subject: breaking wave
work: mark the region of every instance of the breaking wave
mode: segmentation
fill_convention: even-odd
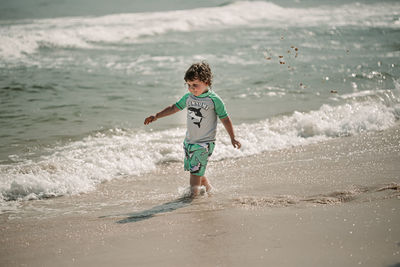
[[[118,46],[137,42],[140,38],[164,34],[168,32],[185,32],[216,29],[222,29],[228,27],[242,27],[263,26],[271,28],[282,27],[282,23],[289,27],[305,26],[309,27],[325,25],[334,27],[339,26],[377,27],[400,28],[400,21],[398,17],[400,10],[400,3],[387,4],[389,3],[365,4],[356,3],[337,7],[291,8],[285,8],[269,2],[254,1],[238,1],[224,6],[173,11],[123,14],[116,14],[97,17],[71,17],[47,19],[12,21],[0,21],[0,60],[6,60],[22,58],[35,53],[41,48],[74,48],[87,49],[100,48],[106,45],[106,49],[110,49],[110,44]]]
[[[13,163],[0,165],[0,201],[35,199],[93,191],[99,183],[121,177],[139,175],[153,171],[157,165],[167,162],[179,162],[183,160],[182,143],[185,133],[185,127],[158,131],[146,131],[142,129],[112,129],[89,136],[81,140],[48,149],[34,159],[11,154],[9,158]],[[323,105],[320,109],[307,112],[295,112],[288,116],[275,117],[255,123],[244,123],[235,127],[236,133],[242,144],[242,150],[235,150],[230,143],[229,137],[219,124],[217,147],[211,160],[218,160],[255,155],[267,151],[289,148],[294,146],[311,144],[334,138],[358,134],[363,132],[380,131],[392,127],[400,117],[400,107],[395,98],[390,106],[380,101],[350,102],[340,106]]]

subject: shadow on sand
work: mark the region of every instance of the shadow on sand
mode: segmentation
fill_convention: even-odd
[[[173,201],[162,204],[154,207],[150,209],[138,212],[130,213],[132,214],[127,214],[128,218],[123,219],[116,222],[122,224],[127,223],[138,222],[144,220],[149,219],[153,217],[157,214],[169,212],[185,207],[190,205],[193,200],[193,198],[189,197],[182,197]],[[99,218],[109,217],[107,216],[103,216]]]

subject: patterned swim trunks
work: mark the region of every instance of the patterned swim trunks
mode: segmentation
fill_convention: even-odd
[[[199,176],[203,176],[205,172],[209,157],[211,156],[215,146],[214,142],[199,144],[189,144],[185,141],[183,145],[185,153],[184,166],[185,171],[190,171],[191,174]]]

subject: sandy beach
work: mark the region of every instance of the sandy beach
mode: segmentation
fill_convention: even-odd
[[[197,1],[101,0],[54,1],[48,0],[2,0],[0,11],[0,267],[40,266],[249,266],[298,267],[343,266],[400,267],[400,44],[400,1],[318,0]],[[227,120],[218,122],[215,147],[205,174],[215,189],[194,199],[188,198],[189,174],[183,170],[184,151],[181,146],[184,140],[200,143],[214,141],[214,115],[224,119],[226,113],[233,122],[234,136]],[[199,83],[200,93],[210,92],[196,100],[193,81],[185,78],[190,65],[204,61],[210,66],[205,84]],[[147,119],[181,100],[185,110],[145,125]],[[233,147],[235,137],[242,144],[240,151]]]
[[[183,172],[181,163],[168,163],[156,172],[141,176],[115,180],[100,185],[97,191],[72,197],[68,196],[23,203],[18,212],[10,212],[0,215],[0,266],[245,266],[381,266],[392,267],[400,265],[400,215],[399,211],[400,189],[400,126],[385,131],[335,139],[317,144],[266,153],[249,157],[212,162],[208,170],[208,175],[216,190],[211,196],[204,195],[192,201],[181,197],[187,182],[187,174]],[[154,192],[141,191],[150,180],[154,187]],[[137,195],[148,193],[146,201],[135,202]],[[167,201],[154,197],[162,195]]]

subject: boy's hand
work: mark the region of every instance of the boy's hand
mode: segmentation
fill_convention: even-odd
[[[231,142],[234,148],[240,149],[241,147],[241,143],[234,138],[230,140],[232,141]]]
[[[156,116],[152,116],[154,115],[147,117],[144,122],[145,125],[147,125],[151,123],[152,122],[156,121],[157,120]]]
[[[150,123],[155,121],[160,118],[171,115],[181,110],[174,104],[172,105],[167,107],[163,109],[163,110],[159,112],[154,115],[150,116],[145,119],[144,124],[146,125],[150,124]]]

